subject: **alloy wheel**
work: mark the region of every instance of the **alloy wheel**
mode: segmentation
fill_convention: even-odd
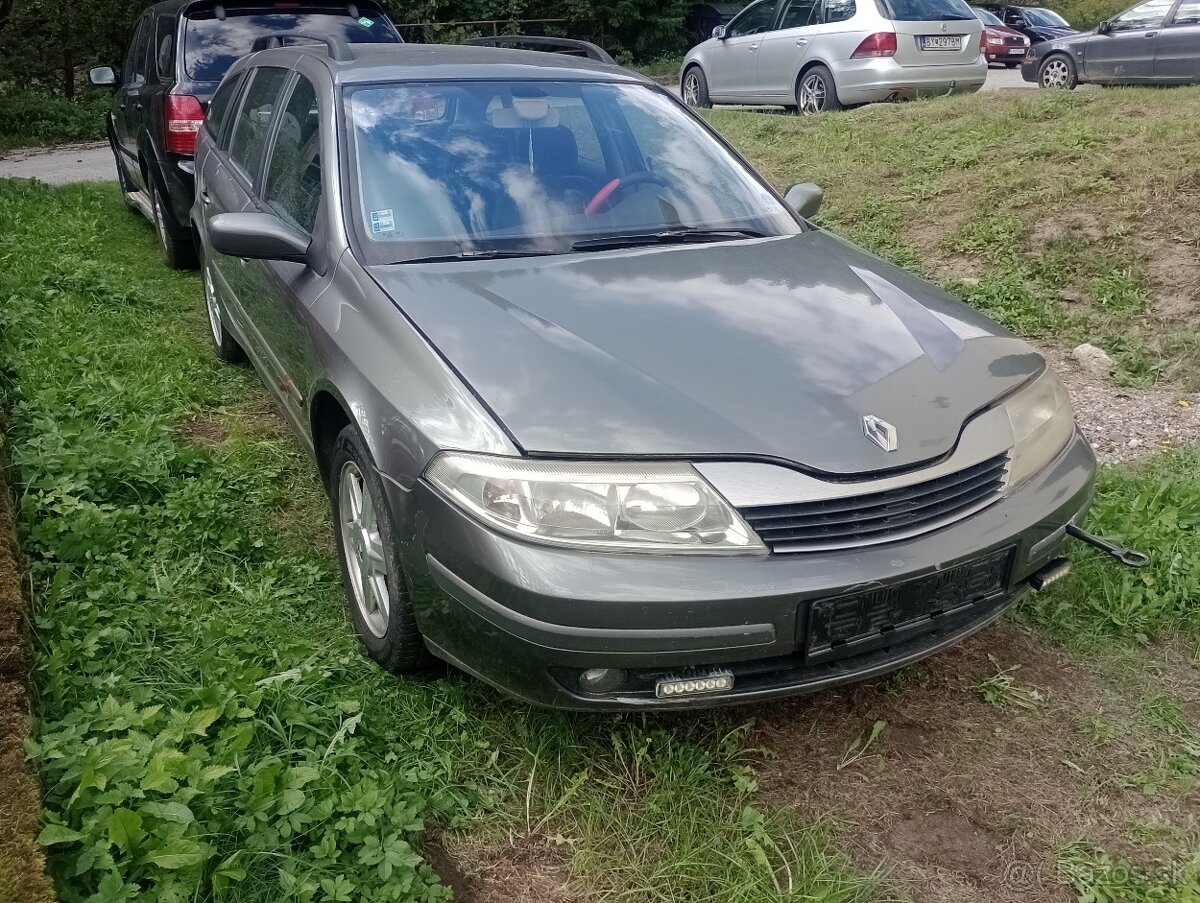
[[[802,114],[809,115],[819,112],[824,106],[827,90],[824,80],[820,75],[813,74],[808,76],[802,81],[798,97],[799,109]]]
[[[1043,88],[1065,88],[1069,85],[1070,75],[1068,64],[1063,59],[1055,59],[1046,63],[1042,70],[1041,81]]]
[[[699,82],[696,74],[693,72],[688,74],[684,81],[683,92],[683,100],[688,106],[695,107],[699,105],[699,94],[700,96]]]
[[[352,461],[347,461],[343,467],[338,481],[340,525],[343,552],[355,603],[365,625],[378,638],[384,637],[389,626],[391,601],[386,576],[386,569],[375,501],[357,465]]]
[[[152,208],[154,216],[155,226],[164,249],[168,247],[168,239],[167,228],[164,214],[161,207],[161,199],[157,188],[151,183],[151,190]]]
[[[206,305],[211,330],[216,343],[219,347],[223,341],[223,324],[218,300],[216,294],[210,266],[205,263],[203,273],[203,282]]]

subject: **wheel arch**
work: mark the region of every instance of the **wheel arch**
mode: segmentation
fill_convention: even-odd
[[[334,444],[338,436],[344,428],[354,422],[349,412],[350,407],[340,393],[330,385],[322,385],[315,390],[309,403],[309,427],[314,457],[324,485],[329,486]],[[368,443],[364,442],[369,451],[373,452]]]

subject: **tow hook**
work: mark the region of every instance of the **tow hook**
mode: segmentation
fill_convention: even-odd
[[[1089,533],[1073,524],[1066,524],[1066,530],[1067,534],[1089,545],[1106,553],[1119,562],[1129,567],[1138,568],[1146,567],[1150,562],[1150,556],[1145,553],[1124,547]]]

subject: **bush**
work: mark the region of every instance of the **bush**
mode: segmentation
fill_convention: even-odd
[[[0,94],[0,147],[14,147],[98,139],[105,138],[104,118],[110,95],[99,91],[89,91],[72,100],[29,91]]]

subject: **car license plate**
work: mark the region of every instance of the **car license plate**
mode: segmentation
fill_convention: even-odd
[[[1014,55],[1025,56],[1026,52],[1025,48],[1013,48],[1008,51],[1010,55]]]
[[[920,37],[920,45],[922,50],[937,51],[956,51],[961,49],[962,45],[962,37],[957,35],[926,35]]]
[[[806,650],[810,662],[842,657],[887,641],[901,640],[904,633],[935,628],[940,618],[973,608],[983,610],[1006,594],[1013,550],[1006,550],[915,579],[879,589],[815,602],[811,607]]]

